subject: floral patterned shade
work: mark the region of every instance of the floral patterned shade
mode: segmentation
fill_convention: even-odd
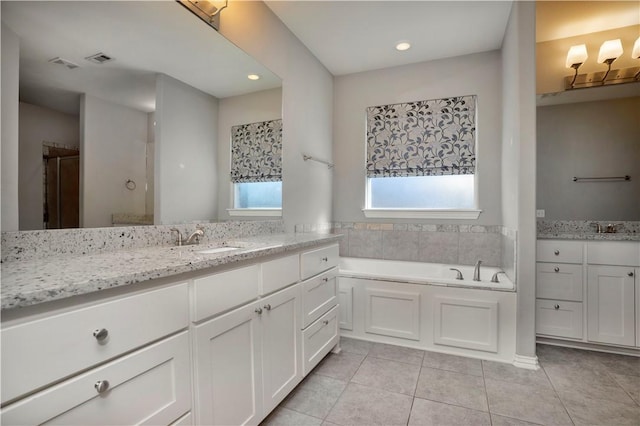
[[[232,138],[231,151],[231,179],[233,183],[256,182],[270,182],[282,180],[282,119],[235,126],[231,129]]]
[[[472,95],[371,107],[367,108],[367,177],[394,177],[475,174],[476,96]]]

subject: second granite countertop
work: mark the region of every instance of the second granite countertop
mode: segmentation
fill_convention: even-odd
[[[214,254],[200,254],[196,252],[209,248],[221,246],[223,242],[208,244],[178,247],[174,246],[151,247],[89,255],[73,256],[60,256],[23,261],[4,262],[1,267],[1,309],[5,310],[23,307],[112,288],[135,284],[153,279],[168,277],[176,275],[268,256],[339,241],[342,236],[337,234],[305,234],[289,234],[269,235],[228,240],[224,244],[241,248],[233,251]]]
[[[537,233],[537,239],[552,239],[575,240],[609,241],[640,241],[640,234],[636,233]]]

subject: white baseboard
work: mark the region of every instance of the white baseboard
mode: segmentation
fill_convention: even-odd
[[[520,355],[516,354],[514,358],[513,365],[519,368],[527,369],[532,370],[536,370],[540,369],[540,365],[539,365],[537,356],[532,356],[534,357]]]

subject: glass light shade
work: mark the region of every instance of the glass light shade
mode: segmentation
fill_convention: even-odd
[[[622,43],[620,39],[613,40],[609,40],[604,42],[600,48],[598,59],[597,63],[603,63],[608,60],[614,60],[618,58],[622,55],[623,51]]]
[[[580,45],[576,45],[571,47],[568,52],[566,62],[566,67],[571,69],[574,65],[578,65],[584,63],[588,57],[586,46],[584,43]]]
[[[640,36],[635,42],[633,47],[632,54],[633,55],[631,55],[633,59],[640,59]]]

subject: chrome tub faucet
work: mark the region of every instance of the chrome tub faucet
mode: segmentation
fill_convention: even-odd
[[[480,266],[482,262],[482,260],[478,260],[475,266],[474,270],[473,281],[481,281],[480,276]]]

